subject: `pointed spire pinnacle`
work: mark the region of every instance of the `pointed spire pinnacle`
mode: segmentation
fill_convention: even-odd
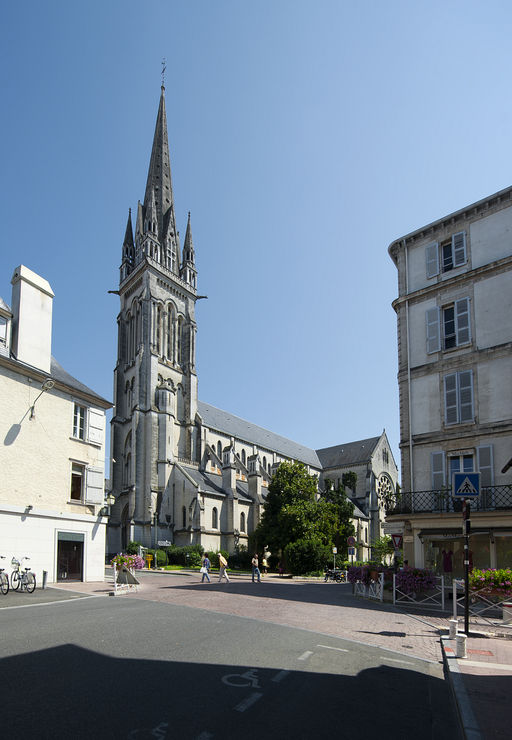
[[[184,244],[183,251],[183,258],[184,262],[189,262],[194,263],[195,257],[192,235],[191,226],[191,215],[189,210]]]
[[[155,128],[152,150],[144,200],[144,210],[148,208],[154,198],[157,221],[157,236],[162,237],[164,229],[164,221],[171,221],[174,232],[176,234],[170,162],[165,104],[164,87],[162,86],[159,106]]]
[[[134,243],[132,223],[131,216],[131,208],[129,208],[129,212],[123,244],[123,247],[128,247],[134,249]]]

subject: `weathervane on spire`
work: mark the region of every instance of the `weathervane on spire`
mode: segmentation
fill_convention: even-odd
[[[162,88],[166,87],[165,86],[165,78],[166,64],[166,60],[164,57],[161,63],[162,65],[162,73],[161,71],[162,79]]]

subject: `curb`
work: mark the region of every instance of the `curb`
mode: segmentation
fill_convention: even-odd
[[[467,740],[485,740],[481,731],[473,711],[471,704],[458,663],[456,656],[456,642],[448,637],[442,635],[441,640],[441,645],[444,665],[456,707],[463,736]]]

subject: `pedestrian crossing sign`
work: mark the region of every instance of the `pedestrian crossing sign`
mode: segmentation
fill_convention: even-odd
[[[457,498],[471,498],[478,497],[480,493],[480,473],[476,473],[453,473],[453,480],[452,495]]]

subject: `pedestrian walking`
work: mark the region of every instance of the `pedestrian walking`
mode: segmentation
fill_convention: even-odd
[[[219,554],[219,583],[221,582],[223,577],[224,577],[229,584],[230,580],[227,574],[226,569],[228,563],[224,556],[220,553]]]
[[[259,555],[255,554],[252,559],[252,582],[255,582],[255,578],[256,576],[258,582],[261,582],[261,574],[259,568],[259,563],[258,556]]]
[[[268,572],[268,563],[266,557],[263,557],[262,560],[262,567],[261,571],[262,575],[266,575]]]
[[[202,574],[202,578],[201,582],[205,582],[205,578],[210,584],[211,581],[209,575],[209,571],[211,567],[211,563],[207,555],[205,554],[202,559],[200,571]]]

